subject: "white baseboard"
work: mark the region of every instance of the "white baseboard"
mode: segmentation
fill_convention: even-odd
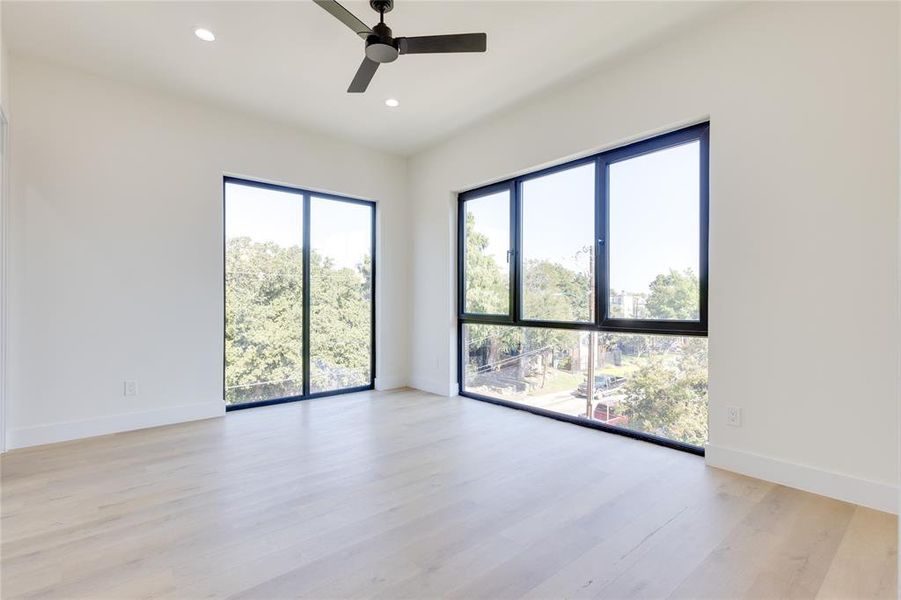
[[[399,388],[406,387],[408,383],[405,377],[387,375],[389,376],[380,376],[375,378],[374,385],[375,389],[379,391],[396,389]]]
[[[897,485],[863,479],[848,475],[823,470],[813,467],[784,461],[756,454],[710,444],[706,445],[706,461],[708,465],[844,501],[898,515],[899,505],[899,489]]]
[[[221,416],[225,414],[225,404],[221,401],[216,401],[166,407],[144,411],[105,416],[91,419],[46,424],[9,430],[7,434],[8,449],[13,449],[85,438],[146,428]]]
[[[450,383],[443,381],[414,376],[410,380],[409,386],[416,389],[443,396],[452,397],[458,395],[458,385],[455,383]]]

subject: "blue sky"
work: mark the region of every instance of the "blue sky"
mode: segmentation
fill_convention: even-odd
[[[698,274],[699,222],[699,142],[693,142],[613,164],[609,168],[610,206],[610,276],[612,289],[634,292],[646,292],[651,281],[660,273],[689,268]],[[594,165],[590,164],[526,181],[523,186],[523,258],[546,258],[576,270],[588,270],[588,256],[575,257],[576,251],[593,242]],[[504,192],[476,199],[467,203],[467,210],[473,213],[478,230],[490,237],[488,251],[500,265],[505,265],[509,239],[509,218],[508,195]]]
[[[298,194],[232,183],[226,183],[226,238],[248,236],[259,242],[272,242],[285,247],[302,245],[303,218],[302,197]],[[370,252],[370,209],[366,206],[311,197],[311,246],[316,250],[334,259],[337,266],[353,268],[362,261],[362,257]]]

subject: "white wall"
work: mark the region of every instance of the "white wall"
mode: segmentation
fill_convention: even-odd
[[[467,130],[411,161],[409,193],[414,213],[412,384],[437,393],[452,394],[455,388],[454,192],[709,117],[711,122],[710,338],[710,463],[892,511],[897,510],[898,448],[898,104],[897,5],[891,4],[755,3],[669,40]],[[743,408],[743,427],[725,426],[725,406]]]
[[[6,270],[8,254],[7,250],[8,234],[8,175],[8,140],[4,140],[3,124],[0,123],[0,168],[0,453],[6,449],[6,402],[7,328],[7,304],[6,300],[8,288]],[[0,22],[0,111],[8,121],[9,115],[8,54],[2,32],[2,22]]]
[[[229,173],[376,200],[379,214],[377,286],[377,384],[385,388],[405,384],[408,378],[407,279],[409,275],[405,189],[406,160],[383,153],[95,77],[13,55],[12,65],[12,171],[10,313],[9,447],[14,447],[213,415],[222,413],[222,175]],[[137,380],[139,395],[123,397],[123,380]]]
[[[8,54],[6,45],[2,33],[3,29],[2,24],[2,11],[0,11],[0,105],[8,108],[8,98],[9,94],[8,77],[9,73],[8,64]]]
[[[897,285],[901,296],[901,10],[898,10],[898,43],[897,47],[898,61],[898,92],[897,96],[898,106],[898,139],[899,154],[898,173],[899,193],[898,197],[899,217],[898,225],[899,231],[899,270],[897,276]],[[899,432],[898,447],[899,464],[901,464],[901,411],[899,411],[898,428]],[[898,547],[901,547],[901,518],[898,522]],[[901,319],[899,319],[899,327],[896,333],[899,345],[901,345]],[[899,378],[901,378],[901,352],[899,352],[899,361],[897,366]],[[901,515],[901,493],[898,493],[898,509],[897,514]],[[898,571],[901,574],[901,553],[897,553]],[[901,583],[897,590],[899,599],[901,599]],[[901,391],[899,389],[898,400],[901,404]],[[901,303],[899,303],[897,309],[901,312]]]

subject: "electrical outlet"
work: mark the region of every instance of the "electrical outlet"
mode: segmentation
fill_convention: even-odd
[[[741,407],[731,406],[727,408],[727,424],[731,426],[737,427],[741,427]]]
[[[135,396],[138,394],[137,381],[131,381],[125,380],[124,385],[123,394],[126,396]]]

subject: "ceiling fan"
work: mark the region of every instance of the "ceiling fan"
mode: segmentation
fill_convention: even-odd
[[[380,16],[379,23],[370,28],[335,0],[313,0],[320,6],[365,40],[365,56],[347,91],[351,93],[364,93],[380,64],[392,62],[402,54],[455,53],[464,52],[485,52],[487,40],[486,33],[476,33],[407,37],[392,37],[392,31],[384,22],[384,15],[393,9],[393,0],[370,0],[370,5]]]

